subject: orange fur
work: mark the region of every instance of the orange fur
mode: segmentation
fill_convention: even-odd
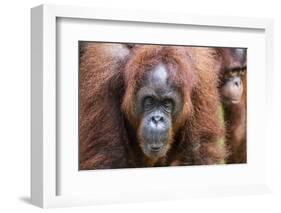
[[[217,141],[224,136],[224,129],[220,122],[218,112],[219,101],[218,86],[218,76],[216,58],[213,50],[208,48],[167,46],[153,45],[139,45],[130,52],[122,44],[86,43],[83,48],[80,61],[80,169],[121,168],[155,166],[169,166],[175,162],[179,165],[202,164],[213,164],[220,163],[225,157],[225,150],[223,146],[219,146]],[[139,146],[140,142],[137,137],[140,120],[134,113],[136,92],[145,73],[161,61],[167,64],[171,77],[181,92],[183,99],[183,109],[173,123],[173,127],[170,131],[170,148],[166,156],[155,161],[144,156]]]

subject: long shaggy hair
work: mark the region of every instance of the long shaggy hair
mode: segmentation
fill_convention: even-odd
[[[152,166],[140,150],[137,137],[137,129],[140,122],[134,113],[135,101],[135,96],[144,75],[161,61],[168,66],[169,73],[174,83],[181,93],[183,98],[183,109],[179,114],[173,126],[173,142],[170,149],[164,159],[153,165],[158,166],[206,164],[216,164],[224,161],[226,151],[223,145],[217,142],[224,137],[224,129],[219,114],[218,76],[216,58],[214,51],[208,48],[199,48],[152,45],[140,45],[130,50],[121,44],[87,43],[83,48],[83,53],[80,59],[80,169],[120,168]]]

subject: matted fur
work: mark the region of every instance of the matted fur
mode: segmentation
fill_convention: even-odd
[[[219,103],[217,65],[213,50],[208,48],[193,48],[169,46],[147,45],[140,45],[130,52],[121,44],[88,44],[84,47],[80,63],[80,169],[119,168],[155,166],[210,164],[220,163],[225,157],[225,148],[217,142],[224,136],[224,130],[218,115]],[[134,112],[135,93],[145,73],[162,61],[167,65],[173,81],[181,91],[183,98],[183,108],[173,125],[174,136],[171,147],[166,156],[156,162],[151,162],[143,154],[138,144],[136,131],[140,122]]]
[[[120,112],[122,83],[121,74],[120,70],[124,60],[130,52],[120,44],[106,44],[86,43],[83,48],[83,54],[80,59],[80,81],[79,79],[80,93],[80,142],[80,169],[114,168],[127,167],[128,163],[126,149],[127,138],[121,111]]]

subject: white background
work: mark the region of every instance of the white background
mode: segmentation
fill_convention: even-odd
[[[1,94],[0,115],[1,143],[0,160],[1,164],[0,187],[0,212],[36,212],[41,210],[29,204],[30,172],[30,83],[30,13],[29,8],[42,3],[77,4],[74,0],[41,1],[31,0],[24,1],[20,0],[10,0],[1,4],[0,18],[1,26],[0,41],[1,67],[0,88]],[[281,99],[281,63],[279,59],[281,54],[281,18],[280,7],[277,1],[268,0],[256,1],[234,0],[230,1],[220,0],[205,1],[197,0],[190,1],[186,0],[180,1],[157,1],[146,0],[130,1],[115,0],[109,1],[80,0],[78,5],[83,5],[142,10],[151,10],[165,12],[182,12],[194,14],[207,14],[260,17],[270,17],[275,18],[275,83],[275,110],[274,122],[280,133],[278,124],[280,119]],[[280,153],[281,147],[281,141],[277,134],[272,142],[273,153],[272,157],[275,162],[273,165],[275,182],[274,193],[270,195],[249,196],[216,198],[206,198],[177,201],[150,203],[129,204],[75,208],[67,209],[68,212],[75,212],[79,211],[88,212],[150,212],[155,211],[160,212],[229,212],[281,212],[281,157]],[[60,212],[64,209],[55,209],[46,211]]]

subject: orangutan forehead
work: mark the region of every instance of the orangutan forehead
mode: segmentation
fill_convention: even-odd
[[[150,73],[148,76],[149,79],[152,83],[157,84],[166,84],[168,80],[168,74],[167,69],[165,65],[161,63],[162,64],[157,65]]]
[[[160,63],[150,70],[147,71],[144,79],[141,84],[141,87],[147,91],[151,91],[147,93],[152,93],[160,97],[165,96],[169,94],[174,94],[175,92],[175,88],[174,88],[172,80],[170,78],[168,69],[166,65],[161,63]]]
[[[156,87],[154,88],[160,87],[164,88],[169,86],[169,81],[168,83],[169,77],[169,75],[167,67],[164,64],[160,63],[151,70],[148,71],[147,74],[145,82],[147,86]]]

